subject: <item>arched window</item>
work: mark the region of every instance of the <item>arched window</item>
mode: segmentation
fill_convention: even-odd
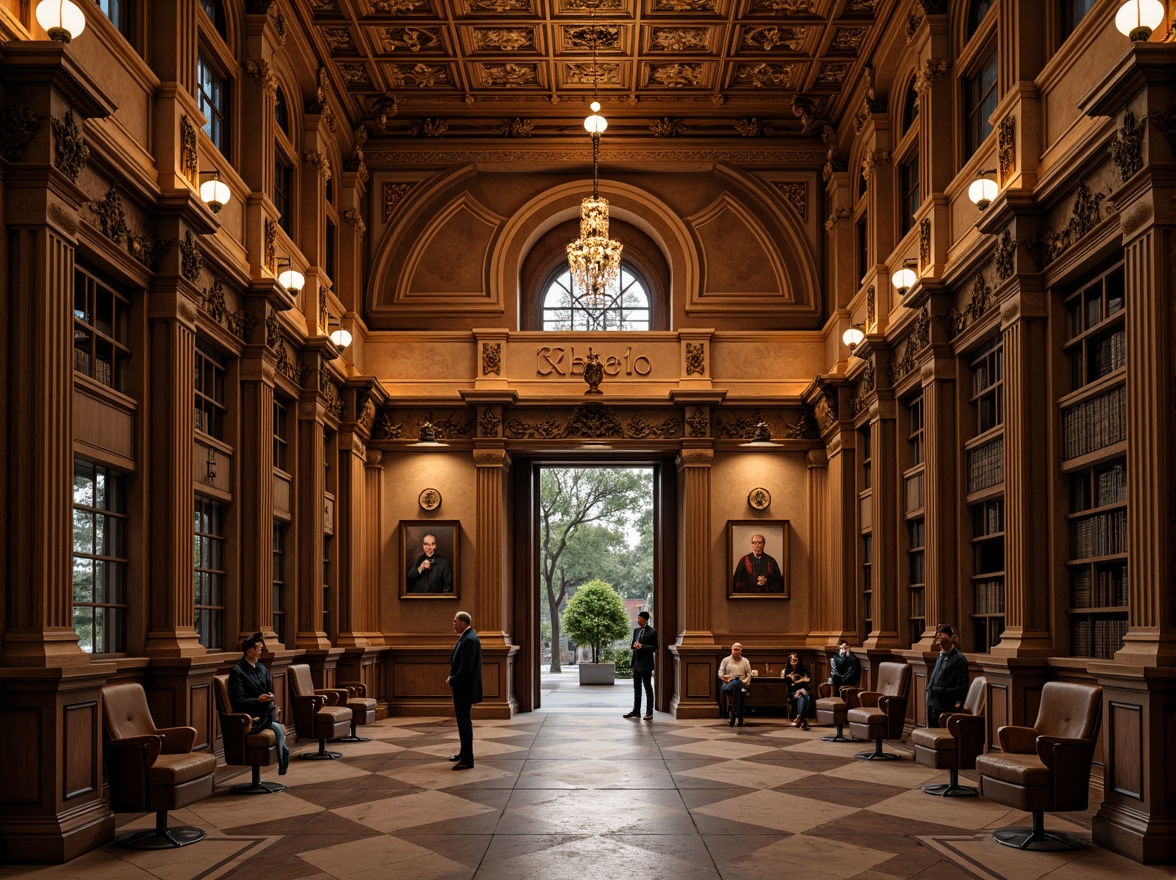
[[[905,133],[917,122],[919,110],[919,97],[913,82],[908,89],[904,100],[903,109],[903,120],[902,131]]]
[[[620,330],[641,331],[650,329],[651,304],[647,286],[628,263],[622,263],[618,278],[603,291],[599,302],[594,301],[578,288],[565,265],[550,281],[542,297],[542,325],[544,330],[563,331],[615,331]]]
[[[967,36],[970,38],[977,30],[989,11],[995,4],[995,0],[974,0],[969,10],[967,25]]]

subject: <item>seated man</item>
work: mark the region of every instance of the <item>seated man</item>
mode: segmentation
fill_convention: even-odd
[[[287,748],[284,726],[274,718],[275,698],[272,680],[268,671],[259,661],[266,648],[263,635],[258,632],[242,640],[243,657],[231,670],[229,678],[229,690],[233,711],[250,714],[254,719],[251,734],[268,727],[274,731],[276,739],[280,775],[286,775],[291,751]]]
[[[750,684],[751,670],[749,661],[742,656],[742,644],[734,643],[731,648],[731,654],[722,660],[719,671],[719,676],[723,682],[722,691],[730,702],[729,726],[734,726],[737,721],[740,726],[744,725],[745,688]]]
[[[850,649],[849,643],[844,639],[839,642],[838,654],[831,658],[829,682],[832,688],[833,696],[838,696],[841,686],[851,686],[855,687],[860,683],[861,671],[860,663]]]

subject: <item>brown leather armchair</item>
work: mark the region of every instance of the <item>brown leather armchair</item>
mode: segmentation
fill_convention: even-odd
[[[303,753],[299,758],[311,760],[337,759],[342,753],[326,751],[326,739],[337,739],[346,735],[350,729],[353,715],[351,710],[344,704],[341,689],[314,689],[309,665],[289,666],[288,677],[292,691],[291,700],[294,713],[295,730],[299,738],[318,739],[320,749],[315,753]]]
[[[972,680],[961,711],[940,714],[940,726],[933,728],[917,728],[912,733],[915,761],[926,766],[950,771],[949,782],[926,785],[922,790],[927,794],[948,797],[974,797],[978,795],[978,788],[959,784],[959,770],[974,770],[977,757],[983,752],[985,743],[986,678],[982,676]]]
[[[344,742],[369,742],[371,738],[357,735],[355,727],[374,723],[376,719],[377,700],[367,695],[367,685],[362,682],[339,682],[339,687],[346,690],[345,704],[352,712],[352,720],[349,734],[339,739]]]
[[[122,846],[137,849],[162,849],[184,846],[201,840],[207,835],[204,830],[189,826],[168,827],[168,811],[187,806],[209,796],[213,790],[218,759],[211,752],[192,753],[197,730],[191,727],[157,728],[152,719],[143,687],[136,683],[120,683],[104,686],[102,707],[106,737],[104,749],[110,796],[110,808],[116,812],[156,812],[155,829],[134,832],[116,841]]]
[[[879,665],[875,691],[862,691],[855,696],[857,705],[847,710],[847,718],[852,736],[861,739],[874,739],[875,751],[858,753],[856,757],[862,760],[897,760],[899,755],[882,752],[882,739],[887,738],[900,738],[903,731],[911,677],[911,668],[904,662],[884,662]]]
[[[986,798],[1032,814],[1032,828],[1006,828],[994,832],[993,838],[1004,845],[1023,849],[1046,850],[1076,849],[1087,845],[1088,841],[1063,832],[1046,832],[1042,818],[1045,811],[1082,811],[1088,807],[1089,782],[1095,746],[1101,722],[1102,690],[1099,686],[1050,681],[1043,686],[1038,715],[1034,727],[1005,726],[996,731],[1001,752],[989,752],[977,758],[976,768],[980,775],[981,791]]]
[[[832,724],[837,727],[834,735],[821,737],[821,741],[836,742],[853,742],[858,740],[852,736],[846,737],[842,731],[847,721],[847,715],[850,708],[857,706],[857,695],[862,692],[862,688],[851,686],[839,687],[838,694],[834,695],[832,686],[828,681],[818,685],[817,696],[815,704],[817,722],[821,724]]]
[[[255,733],[249,733],[255,720],[247,713],[233,712],[228,686],[228,675],[216,675],[213,680],[218,716],[223,740],[225,764],[232,766],[250,766],[252,770],[252,782],[233,785],[230,790],[238,794],[264,794],[281,792],[286,788],[285,784],[260,780],[261,767],[270,766],[278,762],[277,738],[273,730],[267,727]]]

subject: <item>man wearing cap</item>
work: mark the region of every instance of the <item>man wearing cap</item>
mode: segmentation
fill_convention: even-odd
[[[249,714],[254,721],[249,734],[255,734],[266,728],[272,729],[275,736],[279,769],[279,775],[285,775],[288,770],[290,751],[287,746],[284,726],[275,717],[276,698],[273,689],[272,679],[267,669],[259,661],[266,649],[263,633],[257,632],[243,640],[241,646],[243,657],[230,671],[228,684],[233,711]]]
[[[935,640],[941,652],[930,676],[925,691],[928,727],[938,727],[940,713],[953,711],[961,706],[968,688],[968,662],[965,656],[955,648],[954,631],[950,625],[942,624],[937,628]]]
[[[641,697],[643,688],[646,696],[646,713],[643,720],[653,720],[653,699],[652,676],[655,664],[655,656],[657,648],[657,631],[649,624],[650,616],[648,612],[643,610],[637,615],[638,627],[634,630],[632,646],[632,663],[634,690],[634,707],[631,713],[626,713],[625,718],[641,718]]]

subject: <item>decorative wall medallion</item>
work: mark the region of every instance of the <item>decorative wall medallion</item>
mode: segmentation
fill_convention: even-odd
[[[383,194],[383,221],[387,222],[394,208],[413,187],[416,184],[410,183],[404,183],[398,184],[388,183],[384,183],[382,188]]]
[[[442,501],[441,493],[436,489],[432,488],[427,488],[422,490],[418,498],[418,503],[423,510],[430,511],[437,509],[440,505]]]
[[[748,496],[748,504],[755,510],[764,510],[771,504],[771,496],[767,489],[761,487],[757,487],[752,489]]]
[[[122,245],[129,230],[122,204],[121,196],[117,190],[112,188],[101,199],[91,202],[89,206],[91,210],[96,216],[101,230],[104,235],[116,244]]]
[[[203,260],[201,251],[195,237],[190,230],[187,230],[183,239],[180,243],[181,265],[181,274],[188,280],[195,283],[199,277],[203,267]]]
[[[686,371],[688,376],[697,374],[701,375],[705,374],[706,369],[705,358],[705,347],[703,343],[688,343],[686,345]]]
[[[501,424],[501,420],[494,409],[487,407],[483,412],[479,419],[480,435],[485,438],[492,438],[498,436],[499,428]]]
[[[483,375],[500,375],[501,369],[501,360],[502,348],[501,343],[484,343],[482,347],[482,369]]]
[[[690,436],[696,438],[702,438],[707,436],[709,425],[708,417],[700,407],[696,407],[691,415],[685,420],[690,430]]]
[[[0,110],[0,156],[10,161],[18,161],[23,158],[23,150],[36,133],[45,115],[32,110],[22,102],[16,101]]]
[[[84,138],[75,122],[72,109],[66,111],[64,120],[59,120],[55,117],[50,117],[51,123],[55,138],[55,166],[72,181],[76,182],[81,170],[88,160],[90,152]]]
[[[1123,181],[1127,180],[1142,167],[1142,140],[1147,121],[1146,117],[1137,118],[1134,112],[1127,108],[1124,113],[1122,127],[1114,132],[1109,143],[1109,153],[1112,161],[1118,169]]]

